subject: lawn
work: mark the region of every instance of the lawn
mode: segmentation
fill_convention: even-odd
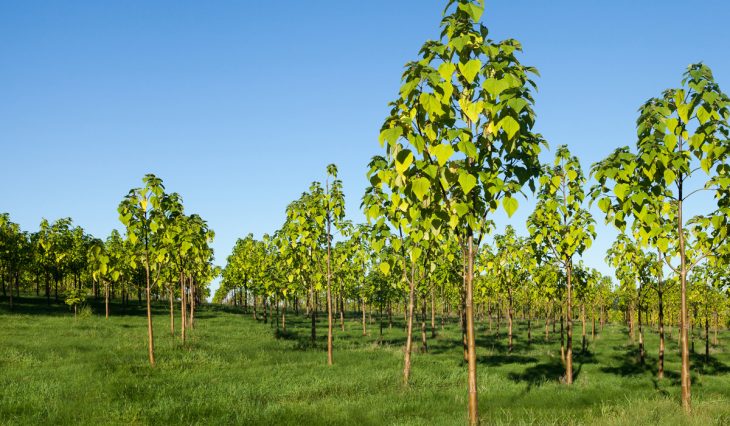
[[[326,366],[326,317],[320,315],[317,346],[309,343],[309,319],[291,314],[287,318],[287,333],[277,333],[272,326],[230,307],[203,306],[187,345],[170,336],[168,316],[163,304],[155,308],[155,325],[157,368],[148,367],[144,310],[135,303],[123,313],[121,305],[114,303],[109,321],[100,316],[74,319],[65,306],[46,306],[44,299],[24,298],[12,314],[5,303],[0,308],[0,424],[335,424],[460,425],[466,423],[466,372],[457,323],[449,323],[436,339],[429,339],[429,353],[418,354],[420,331],[416,337],[411,386],[405,389],[401,383],[404,334],[402,321],[386,328],[381,343],[376,322],[369,325],[370,336],[362,337],[357,312],[347,319],[345,333],[335,329],[335,366]],[[504,324],[499,340],[482,324],[477,325],[479,411],[484,424],[730,424],[730,355],[727,349],[730,333],[720,333],[720,347],[713,347],[710,362],[704,363],[701,352],[692,356],[693,414],[685,417],[679,405],[679,361],[675,329],[667,343],[667,379],[655,379],[658,338],[654,331],[647,332],[647,362],[644,367],[636,362],[636,346],[630,343],[624,325],[608,325],[589,345],[587,353],[580,354],[580,327],[578,322],[575,343],[575,384],[571,387],[560,384],[559,334],[545,342],[542,326],[533,331],[534,343],[527,345],[525,323],[519,323],[514,353],[507,354]],[[697,352],[704,351],[704,343],[697,338]]]

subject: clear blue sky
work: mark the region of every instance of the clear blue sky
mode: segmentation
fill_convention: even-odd
[[[371,156],[381,152],[376,138],[390,100],[397,95],[403,63],[415,58],[424,40],[438,37],[443,1],[419,0],[323,1],[102,1],[31,1],[0,2],[0,212],[5,211],[26,230],[36,230],[42,216],[51,220],[68,216],[96,236],[104,237],[114,228],[120,228],[115,207],[130,188],[140,185],[142,175],[151,171],[164,179],[168,190],[181,193],[188,213],[200,213],[216,232],[216,262],[222,265],[235,240],[251,231],[258,237],[281,226],[285,206],[307,188],[311,181],[323,179],[326,163],[337,163],[344,183],[349,217],[360,222],[359,201],[365,187],[366,164]],[[488,0],[483,19],[494,39],[513,37],[524,43],[523,62],[538,67],[537,126],[553,147],[566,143],[581,159],[585,170],[618,146],[634,145],[636,112],[642,101],[678,84],[687,65],[698,60],[709,64],[724,91],[730,91],[729,29],[730,3],[723,1],[498,1]],[[587,263],[608,273],[602,259],[616,232],[601,226],[599,239],[585,257]],[[519,212],[509,221],[500,213],[496,217],[500,230],[509,222],[522,232],[533,203],[521,200]]]

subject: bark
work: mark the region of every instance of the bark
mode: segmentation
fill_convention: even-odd
[[[169,292],[169,297],[170,319],[170,328],[171,336],[174,337],[174,305],[173,290],[172,285],[170,285]]]
[[[327,226],[327,299],[328,328],[327,347],[327,365],[333,365],[333,321],[332,304],[331,281],[331,229],[330,216],[328,213]]]
[[[433,287],[431,290],[431,338],[435,338],[436,336],[436,323],[435,316],[436,318],[435,309],[435,297]]]
[[[566,332],[567,336],[566,349],[566,377],[565,379],[567,384],[573,384],[572,336],[572,261],[569,260],[566,268],[567,278],[567,295]]]
[[[511,288],[511,282],[508,289],[508,353],[511,353],[513,349],[513,300]]]
[[[311,291],[311,309],[310,313],[311,325],[311,336],[312,344],[316,343],[316,326],[317,308],[315,304],[315,300],[314,293],[315,293],[314,286],[312,286]]]
[[[637,308],[638,322],[639,344],[639,363],[644,366],[645,361],[645,357],[644,338],[643,331],[642,314],[641,303]]]
[[[466,288],[465,306],[468,349],[468,401],[469,423],[471,426],[475,426],[479,424],[478,409],[478,399],[476,361],[476,352],[474,328],[473,305],[473,290],[474,260],[473,237],[471,230],[468,230],[467,238],[468,262],[467,273],[465,282]]]
[[[105,281],[105,318],[108,319],[109,317],[109,283]]]
[[[658,316],[659,338],[659,344],[658,367],[657,375],[660,380],[664,378],[664,361],[665,347],[664,324],[663,294],[662,287],[663,283],[662,282],[661,273],[659,279],[659,280],[658,303]],[[661,256],[660,259],[661,262]]]
[[[343,297],[340,293],[340,299],[339,297],[340,303],[340,325],[341,331],[345,332],[344,319],[344,302]]]
[[[565,348],[565,343],[564,322],[564,314],[561,305],[560,320],[560,325],[561,347],[561,360],[564,365],[565,365],[566,361]]]
[[[362,319],[362,336],[367,336],[366,319],[366,306],[365,301],[363,298],[361,303]]]
[[[149,361],[151,366],[154,367],[155,365],[154,349],[153,330],[151,312],[151,303],[150,280],[149,252],[147,251],[145,258],[146,284],[147,319],[148,333],[148,347]]]
[[[282,317],[281,315],[282,321],[282,330],[285,334],[286,330],[286,316],[287,304],[287,300],[285,297],[282,310]]]
[[[411,267],[411,276],[409,288],[408,305],[406,342],[404,359],[403,382],[404,386],[408,386],[411,368],[412,333],[413,325],[413,317],[415,298],[415,263],[412,262]]]
[[[185,277],[183,272],[181,270],[180,275],[180,279],[181,301],[181,340],[184,345],[186,338],[186,319],[187,315],[186,306],[187,302],[186,300]]]
[[[586,322],[585,307],[585,303],[581,303],[581,312],[582,334],[582,340],[581,353],[585,353],[586,349],[587,340],[586,339]]]
[[[680,297],[681,301],[680,305],[681,349],[681,397],[683,409],[688,414],[691,410],[691,391],[689,358],[688,337],[688,330],[687,287],[686,281],[687,271],[685,245],[683,228],[682,209],[683,191],[682,178],[680,177],[677,182],[678,193],[677,202],[677,227],[679,247],[680,267]],[[682,150],[682,142],[680,139],[680,150]]]
[[[428,352],[428,348],[426,334],[426,299],[425,295],[422,295],[421,300],[421,352]]]

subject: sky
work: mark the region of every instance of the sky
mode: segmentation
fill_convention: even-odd
[[[222,266],[237,237],[274,232],[283,223],[285,206],[307,189],[313,180],[324,180],[326,164],[337,163],[344,184],[348,217],[357,222],[365,220],[358,206],[367,183],[366,166],[371,156],[383,153],[377,138],[390,101],[397,96],[404,63],[416,58],[423,41],[438,38],[444,1],[421,0],[313,1],[69,1],[1,1],[0,7],[0,212],[6,212],[26,230],[35,231],[42,218],[70,217],[92,235],[105,238],[113,228],[122,229],[116,209],[121,199],[150,172],[162,178],[168,190],[181,193],[187,213],[199,213],[215,232],[216,263]],[[687,65],[701,60],[711,67],[720,86],[730,91],[729,31],[730,1],[620,0],[601,2],[578,0],[487,1],[483,20],[493,40],[516,38],[524,46],[521,62],[539,68],[536,128],[554,148],[565,143],[581,161],[584,171],[618,147],[635,145],[637,110],[645,100],[679,84]],[[611,274],[603,259],[616,234],[594,207],[599,236],[583,257],[586,264]],[[525,221],[535,203],[529,193],[512,219],[496,212],[497,233],[509,224],[525,235]],[[553,152],[545,152],[542,161],[551,161]]]

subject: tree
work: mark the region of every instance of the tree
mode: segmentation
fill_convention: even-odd
[[[162,208],[165,195],[162,180],[151,174],[147,174],[143,179],[144,187],[131,189],[128,194],[120,204],[118,209],[121,222],[126,226],[128,238],[134,243],[139,242],[141,247],[146,276],[146,288],[147,310],[148,346],[149,361],[151,366],[155,365],[153,332],[151,310],[151,283],[150,270],[159,262],[164,259],[165,254],[163,250],[158,250],[159,236],[165,217]]]
[[[606,214],[606,220],[623,230],[629,220],[633,219],[640,245],[650,244],[664,253],[677,253],[679,264],[672,265],[670,257],[663,256],[666,265],[679,276],[682,362],[681,376],[682,406],[687,413],[691,410],[691,392],[688,339],[687,274],[704,258],[712,255],[726,240],[728,230],[727,219],[730,209],[730,167],[727,163],[730,147],[728,123],[730,99],[722,92],[714,79],[710,68],[703,64],[689,65],[679,88],[664,91],[661,97],[648,100],[641,108],[637,126],[638,141],[636,154],[631,153],[627,147],[618,149],[607,158],[592,166],[592,174],[598,183],[591,189],[591,197]],[[715,210],[688,220],[684,218],[684,203],[693,196],[703,192],[715,197]],[[688,223],[701,223],[706,230],[700,242],[702,252],[693,263],[688,263],[686,253],[686,235]],[[673,220],[677,239],[667,237],[663,229],[667,220]],[[699,182],[701,186],[694,188],[687,186]]]
[[[573,381],[572,354],[572,342],[573,256],[582,254],[591,244],[596,235],[593,217],[582,206],[585,196],[583,188],[585,181],[578,159],[570,153],[567,147],[563,145],[557,149],[553,166],[545,166],[540,181],[541,188],[538,197],[538,202],[534,211],[528,220],[528,226],[534,242],[538,245],[540,251],[548,255],[563,268],[566,278],[566,299],[567,345],[565,382],[571,385]]]
[[[478,423],[476,369],[473,306],[474,248],[475,236],[477,245],[483,236],[487,215],[501,203],[510,215],[516,210],[518,202],[512,196],[539,173],[538,154],[543,143],[541,138],[531,132],[534,122],[530,89],[534,84],[527,75],[535,69],[520,64],[514,54],[522,49],[518,41],[512,40],[497,42],[487,39],[487,28],[478,23],[483,11],[483,1],[463,0],[449,0],[441,26],[441,41],[428,41],[422,47],[420,60],[408,63],[404,72],[400,98],[392,103],[392,111],[382,127],[380,141],[386,145],[387,167],[370,173],[372,185],[395,187],[395,193],[410,192],[418,200],[428,202],[433,209],[433,216],[424,219],[447,224],[454,229],[466,250],[466,271],[464,283],[468,363],[468,402],[470,424]]]

